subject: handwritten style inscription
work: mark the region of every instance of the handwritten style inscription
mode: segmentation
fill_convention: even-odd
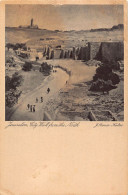
[[[93,127],[93,128],[104,127],[122,127],[124,125],[121,123],[118,122],[114,123],[96,123]]]
[[[12,121],[8,123],[5,127],[5,129],[9,128],[10,127],[28,127],[35,128],[39,127],[50,128],[56,127],[56,128],[60,127],[61,128],[67,128],[69,127],[76,128],[80,127],[81,123],[82,122],[74,122],[76,121],[68,122],[28,122],[30,123],[26,122],[12,122]],[[113,127],[123,127],[123,123],[117,122],[113,123],[95,123],[93,127],[94,128],[98,128]]]
[[[81,122],[71,122],[67,123],[65,122],[61,122],[55,123],[57,122],[31,122],[27,123],[25,122],[20,122],[16,123],[14,122],[9,122],[9,124],[4,128],[15,127],[33,127],[31,128],[44,127],[48,128],[52,127],[50,128],[57,127],[79,127],[80,123]]]

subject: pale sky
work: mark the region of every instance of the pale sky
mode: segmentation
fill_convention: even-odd
[[[34,24],[38,24],[39,28],[54,30],[85,30],[97,28],[109,28],[120,23],[123,24],[123,6],[121,5],[55,5],[57,6],[49,5],[13,5],[9,4],[11,5],[6,5],[6,26],[11,27],[15,27],[21,25],[29,25],[32,17],[34,20]]]

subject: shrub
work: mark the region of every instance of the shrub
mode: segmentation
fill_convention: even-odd
[[[14,44],[8,43],[7,42],[6,46],[8,49],[8,51],[11,47],[13,49],[14,48]]]
[[[120,80],[119,76],[115,73],[111,72],[113,73],[110,73],[108,77],[112,82],[112,84],[116,85],[117,84],[121,81]]]
[[[5,79],[5,91],[6,89],[5,98],[6,106],[11,107],[16,103],[17,103],[18,99],[22,92],[17,89],[18,85],[19,87],[22,81],[22,77],[23,76],[19,75],[17,72],[13,74],[11,79],[9,76],[6,76]]]
[[[27,71],[31,71],[32,67],[32,64],[29,62],[25,62],[25,63],[22,68],[22,70]]]
[[[119,76],[115,73],[112,72],[112,68],[108,65],[105,65],[101,66],[96,69],[96,73],[93,77],[93,80],[94,82],[98,80],[99,79],[101,79],[105,81],[111,80],[114,85],[119,83],[120,81]]]
[[[107,93],[111,90],[117,87],[112,85],[112,81],[111,80],[105,81],[101,79],[99,79],[95,82],[93,82],[90,88],[91,91],[103,92],[104,95],[104,92],[108,92]]]
[[[98,67],[96,70],[96,74],[101,75],[99,76],[103,76],[107,75],[112,72],[112,68],[110,66],[105,65]]]
[[[21,94],[21,91],[12,89],[8,90],[10,91],[6,91],[5,98],[5,100],[6,106],[11,107],[18,102],[18,99]]]
[[[40,72],[42,72],[46,75],[49,75],[51,71],[52,68],[51,65],[49,65],[45,62],[41,64]]]
[[[5,90],[7,91],[11,89],[17,90],[15,89],[18,87],[19,87],[23,79],[21,75],[20,76],[17,72],[13,74],[11,79],[9,76],[6,76],[5,79]]]
[[[15,44],[13,49],[16,50],[19,48],[23,48],[27,46],[26,45],[25,43],[17,43]]]
[[[14,89],[15,91],[16,89],[16,88],[20,86],[23,79],[21,75],[18,74],[18,72],[15,72],[12,76],[10,83],[10,88]]]
[[[8,51],[11,47],[13,50],[17,50],[19,48],[24,48],[22,49],[27,50],[26,44],[24,43],[18,43],[14,44],[10,43],[7,43],[6,46],[8,49]]]

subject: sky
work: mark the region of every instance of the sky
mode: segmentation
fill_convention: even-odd
[[[19,5],[10,4],[6,5],[5,22],[6,26],[11,27],[16,27],[20,25],[30,25],[30,21],[32,17],[34,20],[34,24],[38,24],[39,28],[53,30],[86,30],[98,28],[110,28],[114,25],[123,24],[123,6],[121,5],[29,5],[25,4]]]

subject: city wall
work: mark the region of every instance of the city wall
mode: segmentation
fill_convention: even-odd
[[[111,43],[106,42],[102,42],[101,45],[101,52],[100,50],[101,54],[101,59],[104,63],[104,61],[110,61],[108,62],[122,60],[124,59],[124,46],[123,42],[109,42]]]
[[[78,48],[73,47],[73,49],[69,51],[70,50],[62,50],[64,49],[58,50],[54,50],[54,53],[53,58],[57,59],[61,58],[71,58],[75,60],[84,60],[86,61],[94,59],[104,62],[112,62],[125,59],[124,58],[124,43],[122,42],[89,42],[87,46]]]

